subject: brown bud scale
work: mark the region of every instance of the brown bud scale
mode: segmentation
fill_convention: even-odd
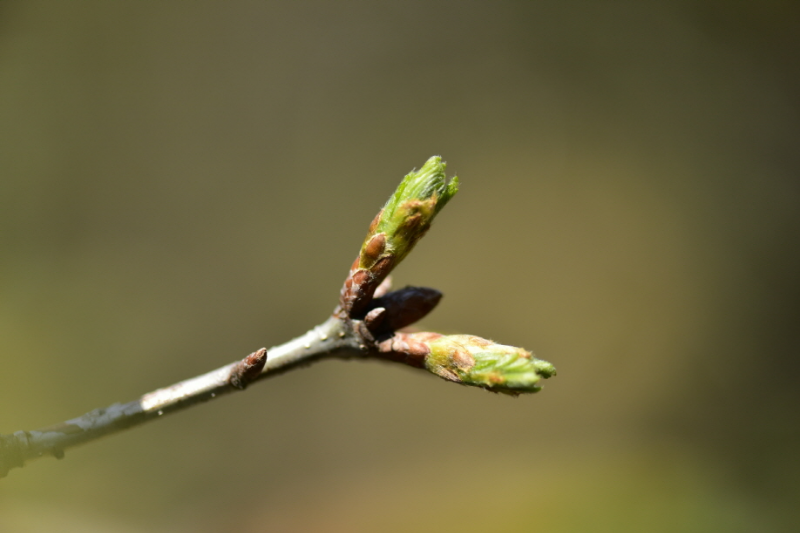
[[[457,375],[451,371],[445,368],[441,367],[433,368],[433,372],[441,377],[450,381],[459,382],[461,381]]]
[[[376,262],[385,249],[386,241],[386,235],[383,233],[379,233],[371,238],[362,251],[362,264],[368,265],[370,266]]]
[[[365,269],[359,269],[351,276],[352,282],[352,286],[359,287],[365,284],[371,276],[369,271]]]
[[[393,267],[394,256],[390,255],[385,256],[380,258],[370,269],[381,282],[390,273]]]
[[[407,353],[413,356],[420,357],[427,356],[430,352],[430,348],[425,344],[417,339],[409,338],[406,343],[406,347]]]
[[[372,331],[374,331],[378,329],[384,321],[386,317],[386,309],[381,307],[373,309],[367,313],[364,319],[364,322],[368,328]]]
[[[410,233],[415,232],[421,223],[422,217],[419,213],[417,213],[411,216],[410,216],[404,220],[403,225],[403,231],[406,233]]]
[[[470,369],[474,366],[476,362],[474,358],[470,353],[465,350],[461,349],[456,349],[451,357],[454,364],[461,370],[466,371]]]
[[[425,359],[430,352],[429,347],[423,342],[407,334],[397,333],[392,338],[385,340],[378,344],[378,351],[388,359],[404,363],[416,367],[423,368],[425,365]]]
[[[383,209],[381,209],[381,210],[374,218],[370,224],[368,231],[369,234],[374,233],[375,230],[380,221],[382,213],[383,213]]]

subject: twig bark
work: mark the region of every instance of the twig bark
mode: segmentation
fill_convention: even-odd
[[[74,419],[52,426],[30,431],[19,431],[9,435],[0,435],[0,477],[4,477],[11,468],[23,466],[28,461],[46,456],[63,457],[64,450],[137,425],[244,388],[248,383],[281,374],[320,359],[331,357],[352,358],[366,355],[365,346],[346,320],[332,316],[326,322],[295,339],[267,351],[262,348],[243,359],[207,373],[146,394],[136,400],[123,404],[117,403],[103,409],[96,409]],[[260,372],[253,373],[254,365],[264,365]],[[266,362],[262,356],[266,352]]]

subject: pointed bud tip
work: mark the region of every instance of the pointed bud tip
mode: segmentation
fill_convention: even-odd
[[[552,364],[547,361],[537,359],[533,359],[533,364],[536,371],[539,375],[546,379],[555,376],[557,373],[556,368]]]
[[[442,161],[441,156],[433,156],[418,170],[413,171],[406,175],[394,194],[389,200],[384,209],[385,215],[381,217],[385,220],[390,220],[400,205],[410,201],[420,201],[433,200],[433,212],[430,218],[437,213],[458,190],[458,178],[454,176],[448,183],[445,172],[446,168],[446,163]]]
[[[436,196],[437,200],[436,213],[458,191],[458,179],[456,175],[448,182],[445,172],[447,166],[446,162],[443,162],[441,156],[433,156],[427,160],[425,164],[417,171],[412,171],[405,179],[409,179],[410,185],[408,193],[420,199],[426,199]]]

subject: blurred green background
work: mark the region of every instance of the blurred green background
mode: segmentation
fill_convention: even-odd
[[[560,371],[539,394],[515,400],[446,383],[418,371],[379,363],[327,362],[271,380],[233,396],[67,452],[65,461],[41,460],[0,480],[0,532],[257,532],[545,531],[550,532],[792,532],[800,519],[799,349],[800,345],[800,10],[797,2],[37,2],[0,2],[0,433],[45,426],[221,366],[257,348],[281,343],[324,320],[336,303],[339,288],[372,218],[405,173],[440,153],[462,180],[462,190],[395,274],[395,285],[427,285],[446,293],[440,307],[421,324],[427,329],[475,334],[531,349]]]

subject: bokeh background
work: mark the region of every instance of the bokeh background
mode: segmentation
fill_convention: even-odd
[[[422,325],[427,329],[475,334],[531,349],[560,370],[539,395],[514,399],[449,384],[418,371],[381,363],[326,362],[270,380],[241,393],[67,452],[65,461],[39,460],[0,481],[0,532],[260,532],[546,531],[551,532],[792,532],[800,519],[800,388],[800,112],[800,11],[796,2],[39,2],[5,1],[0,4],[0,433],[45,426],[221,366],[261,346],[280,344],[325,319],[371,219],[405,173],[440,153],[462,180],[462,190],[395,275],[396,284],[432,285],[446,293],[441,305]]]

